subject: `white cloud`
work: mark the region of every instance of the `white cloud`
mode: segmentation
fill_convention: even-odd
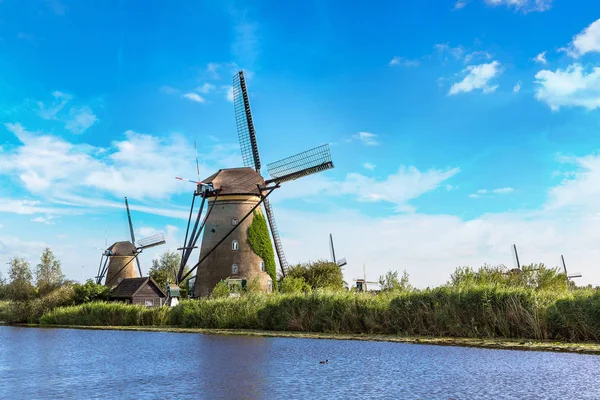
[[[600,19],[598,19],[592,23],[581,32],[575,36],[567,48],[560,49],[567,52],[572,57],[577,58],[589,53],[596,52],[600,52]]]
[[[397,56],[396,56],[392,58],[388,64],[390,66],[398,66],[411,67],[415,67],[420,65],[420,62],[417,60],[412,60],[404,58]]]
[[[55,223],[51,220],[55,218],[54,216],[49,216],[43,217],[39,216],[32,219],[31,220],[32,222],[41,223],[49,225],[54,225]]]
[[[195,102],[201,103],[205,103],[205,99],[196,93],[192,92],[190,92],[185,94],[184,93],[183,97]]]
[[[488,60],[492,58],[492,54],[486,51],[475,51],[465,55],[464,60],[465,64],[469,64],[474,61],[480,59]]]
[[[53,120],[57,119],[57,115],[66,105],[72,98],[72,96],[68,94],[58,91],[54,91],[52,94],[55,100],[51,106],[46,106],[45,102],[39,101],[37,102],[39,109],[38,114],[41,118],[49,120]]]
[[[195,89],[199,93],[205,94],[208,94],[215,91],[216,90],[216,86],[214,84],[208,83],[204,83],[203,85]]]
[[[168,95],[178,94],[179,92],[179,90],[170,86],[166,85],[164,85],[159,89],[161,93],[170,94]]]
[[[547,51],[543,51],[543,52],[538,54],[533,60],[538,63],[543,64],[547,64],[546,55]]]
[[[233,88],[232,86],[223,86],[226,92],[226,96],[225,97],[227,101],[233,102],[234,101]]]
[[[453,9],[456,10],[464,8],[467,4],[468,3],[464,0],[458,0],[455,4]]]
[[[525,13],[532,12],[543,12],[548,10],[551,8],[552,0],[484,0],[486,4],[493,6],[498,6],[502,5],[515,8],[515,10],[521,11]]]
[[[85,106],[80,108],[71,108],[69,113],[69,117],[66,122],[65,128],[75,134],[81,134],[99,120],[89,107]]]
[[[522,84],[520,80],[513,88],[513,92],[516,93],[518,93],[519,92],[521,88],[521,84]]]
[[[368,162],[367,162],[363,164],[363,167],[369,170],[374,170],[376,166],[377,165],[372,164]]]
[[[436,51],[442,55],[445,53],[447,53],[451,54],[454,58],[458,60],[462,58],[465,52],[465,50],[460,46],[456,47],[452,47],[447,43],[442,43],[440,44],[435,44],[434,47]]]
[[[360,141],[364,144],[368,146],[374,146],[380,144],[377,140],[377,135],[369,132],[359,132],[356,134],[352,135],[352,138]]]
[[[480,197],[481,195],[492,194],[505,194],[510,193],[514,191],[514,189],[510,187],[502,187],[504,188],[488,189],[481,189],[477,190],[475,194],[470,194],[469,197],[474,198]]]
[[[457,167],[444,170],[432,169],[423,172],[414,167],[401,166],[397,172],[384,177],[370,177],[357,173],[350,173],[342,180],[333,180],[322,174],[315,175],[298,180],[286,183],[284,188],[273,195],[272,203],[277,203],[283,200],[295,198],[311,201],[308,192],[315,198],[349,196],[360,202],[388,202],[392,204],[397,212],[413,211],[412,207],[407,202],[418,197],[427,192],[437,189],[445,181],[457,174],[461,170]],[[333,186],[337,190],[330,190]]]
[[[461,72],[466,75],[462,81],[453,84],[450,89],[448,95],[454,95],[463,92],[470,92],[476,89],[481,89],[483,93],[489,93],[495,91],[499,85],[488,85],[489,81],[496,77],[501,73],[499,61],[492,61],[494,62],[473,66],[469,66]]]
[[[595,67],[587,73],[580,64],[575,63],[569,66],[565,70],[557,69],[556,71],[544,70],[539,71],[535,76],[535,82],[537,85],[535,92],[535,96],[537,100],[547,103],[551,109],[555,111],[564,106],[570,106],[583,107],[590,110],[600,107],[600,67]]]

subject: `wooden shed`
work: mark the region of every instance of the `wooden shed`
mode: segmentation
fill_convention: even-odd
[[[110,296],[111,300],[124,302],[128,304],[143,305],[147,307],[158,307],[163,305],[166,301],[167,295],[151,277],[143,277],[141,278],[129,278],[123,279],[116,288],[112,291]]]

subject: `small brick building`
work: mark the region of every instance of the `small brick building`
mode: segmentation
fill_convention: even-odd
[[[158,307],[165,304],[167,296],[164,290],[150,277],[144,277],[140,278],[126,278],[121,281],[117,287],[112,291],[110,296],[111,300],[123,302],[127,304],[142,305],[149,307]]]

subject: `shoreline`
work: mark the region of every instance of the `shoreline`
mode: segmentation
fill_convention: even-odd
[[[184,333],[238,336],[295,338],[341,340],[357,340],[429,345],[452,346],[490,349],[532,351],[559,352],[582,354],[600,355],[600,343],[588,342],[573,343],[550,341],[535,341],[530,339],[478,338],[427,337],[415,336],[406,336],[371,334],[354,334],[286,331],[271,331],[236,329],[183,328],[172,326],[97,326],[63,325],[17,324],[1,324],[7,326],[31,327],[49,329],[57,328],[66,329],[109,330]]]

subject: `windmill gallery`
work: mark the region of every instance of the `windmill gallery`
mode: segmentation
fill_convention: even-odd
[[[273,209],[268,198],[274,190],[280,188],[283,183],[334,168],[329,147],[325,144],[267,165],[270,178],[266,180],[261,174],[261,160],[243,71],[238,71],[233,79],[234,110],[243,163],[243,167],[221,169],[203,180],[177,179],[191,182],[196,185],[192,198],[183,246],[177,249],[181,252],[181,261],[177,271],[173,271],[175,284],[166,289],[168,299],[178,296],[178,287],[187,280],[189,297],[207,297],[218,282],[226,279],[243,287],[251,280],[256,280],[263,292],[273,291],[273,282],[276,277],[276,267],[272,262],[273,246],[276,254],[281,275],[285,277],[288,266],[275,220]],[[136,242],[128,202],[125,198],[131,236],[131,241],[118,241],[103,251],[95,283],[102,283],[119,291],[120,286],[139,287],[131,283],[143,277],[138,256],[144,249],[166,243],[164,234],[155,235]],[[194,249],[198,248],[197,243],[202,235],[198,262],[187,271],[186,266]],[[151,279],[145,282],[160,298],[162,290]],[[253,230],[260,231],[263,235],[250,235]],[[345,260],[340,260],[339,266],[345,264]],[[270,229],[273,244],[268,236]],[[134,259],[137,264],[137,272],[134,265]]]

